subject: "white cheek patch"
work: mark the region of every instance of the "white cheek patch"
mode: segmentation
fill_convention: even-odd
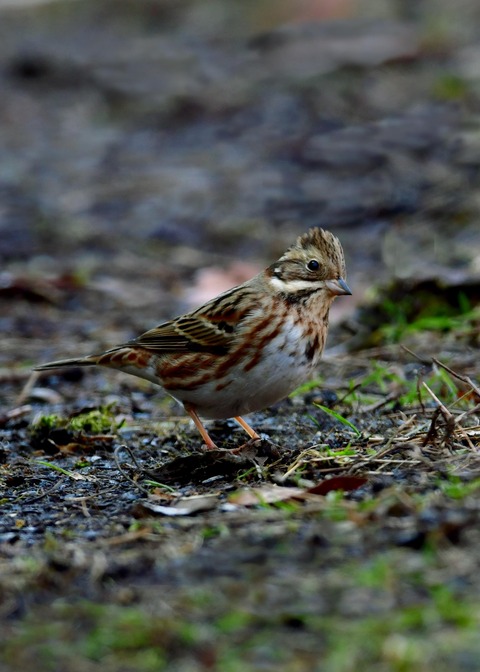
[[[290,294],[303,291],[315,291],[322,288],[324,285],[323,281],[293,280],[286,282],[277,277],[271,277],[270,282],[271,286],[277,291]]]

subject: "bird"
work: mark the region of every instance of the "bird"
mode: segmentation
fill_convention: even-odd
[[[346,282],[345,258],[339,239],[329,231],[315,227],[297,238],[281,257],[253,278],[224,292],[192,311],[156,326],[134,339],[97,354],[45,363],[36,367],[35,371],[45,371],[67,367],[101,366],[131,374],[155,383],[182,404],[198,430],[207,449],[218,449],[201,420],[234,418],[253,441],[262,438],[241,416],[262,410],[283,399],[313,375],[323,352],[327,335],[330,308],[335,297],[352,293]]]

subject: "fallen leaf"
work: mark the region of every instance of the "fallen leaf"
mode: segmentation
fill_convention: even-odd
[[[64,400],[63,396],[55,390],[49,388],[41,387],[34,387],[30,390],[29,397],[37,401],[41,401],[53,405],[62,403]]]
[[[310,500],[314,496],[324,496],[329,492],[335,490],[342,490],[346,492],[354,490],[360,487],[366,483],[367,479],[363,477],[351,476],[338,476],[321,482],[311,488],[303,489],[296,487],[287,487],[270,484],[265,485],[259,488],[248,488],[240,490],[232,494],[228,499],[228,503],[243,506],[253,506],[261,504],[270,504],[283,501],[294,500],[301,501]]]
[[[189,290],[187,299],[189,304],[193,307],[205,302],[216,296],[221,292],[229,289],[244,282],[257,274],[260,270],[257,266],[242,261],[232,263],[229,268],[225,269],[214,267],[210,267],[200,270],[197,274],[194,285]]]
[[[324,480],[316,485],[306,490],[307,493],[317,495],[325,495],[332,491],[339,490],[346,492],[354,490],[364,485],[368,480],[367,478],[358,476],[337,476]]]
[[[229,496],[228,501],[233,504],[244,506],[253,506],[261,504],[269,504],[289,500],[295,498],[302,498],[305,491],[300,488],[294,487],[286,487],[273,485],[264,485],[260,488],[246,488],[238,491]]]
[[[33,303],[40,302],[55,304],[59,302],[61,298],[61,294],[50,282],[36,278],[32,278],[16,276],[8,272],[4,272],[0,274],[0,296],[2,299],[25,300]]]
[[[216,495],[202,495],[189,497],[178,500],[175,505],[167,506],[161,505],[148,501],[138,502],[135,506],[133,514],[136,518],[142,518],[152,514],[170,516],[186,516],[201,512],[212,510],[216,508],[219,502],[219,497]]]

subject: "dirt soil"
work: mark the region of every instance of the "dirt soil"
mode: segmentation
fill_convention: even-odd
[[[52,672],[264,671],[324,672],[480,671],[480,346],[479,37],[480,9],[475,2],[395,2],[279,3],[63,0],[22,6],[0,3],[0,259],[0,670]],[[109,371],[75,369],[31,375],[34,364],[104,350],[196,305],[262,269],[311,225],[333,230],[344,244],[352,296],[336,300],[327,349],[316,379],[274,407],[248,417],[263,439],[239,454],[227,452],[246,440],[233,420],[208,424],[219,451],[202,451],[200,437],[180,407],[149,383]]]

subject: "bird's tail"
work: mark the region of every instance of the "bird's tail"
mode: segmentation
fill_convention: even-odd
[[[93,355],[80,358],[73,358],[55,361],[39,365],[34,368],[35,371],[41,371],[57,369],[61,368],[74,367],[95,366],[98,362],[98,356]]]

